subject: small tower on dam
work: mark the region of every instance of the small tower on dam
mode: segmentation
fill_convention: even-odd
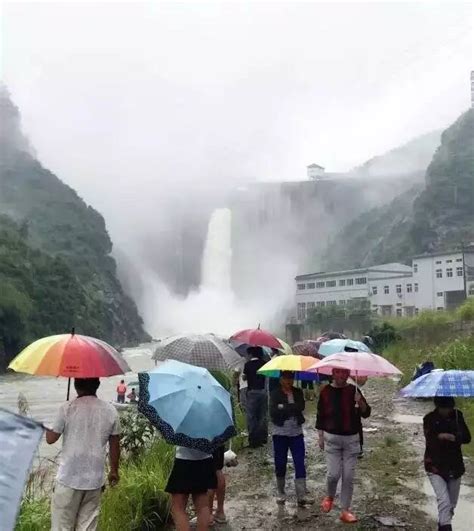
[[[307,167],[307,175],[310,180],[319,180],[324,178],[325,170],[325,168],[317,164],[313,163],[308,166]]]

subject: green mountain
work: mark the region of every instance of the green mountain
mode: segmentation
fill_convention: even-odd
[[[45,335],[65,332],[74,326],[78,332],[103,338],[117,345],[133,344],[148,338],[142,327],[142,321],[132,300],[125,295],[116,276],[116,264],[111,255],[112,245],[102,216],[79,197],[77,193],[39,163],[21,131],[18,109],[12,104],[6,89],[0,90],[0,230],[0,364],[2,351],[9,357],[29,340]]]
[[[468,243],[474,241],[474,109],[470,109],[441,135],[441,144],[434,154],[425,174],[425,183],[421,184],[416,183],[410,190],[401,194],[387,204],[364,213],[344,228],[329,244],[325,254],[324,265],[325,270],[365,266],[396,261],[405,262],[415,254],[432,251],[444,250],[459,247],[462,242]]]

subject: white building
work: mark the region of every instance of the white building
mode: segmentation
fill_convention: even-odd
[[[350,300],[369,300],[373,311],[385,316],[413,316],[423,309],[445,309],[459,305],[466,295],[474,295],[474,248],[461,252],[439,253],[414,257],[412,267],[397,263],[393,263],[352,270],[301,275],[296,277],[296,313],[298,321],[304,321],[309,309],[330,305],[344,305]]]
[[[307,166],[307,175],[309,179],[315,180],[319,180],[323,178],[324,178],[325,168],[321,166],[314,163]]]

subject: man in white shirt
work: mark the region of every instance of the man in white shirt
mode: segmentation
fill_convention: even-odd
[[[76,399],[61,406],[52,428],[46,432],[46,440],[49,445],[54,443],[63,435],[63,444],[52,502],[52,531],[93,531],[97,529],[100,506],[100,499],[105,481],[104,473],[107,443],[109,446],[110,465],[109,481],[112,486],[119,481],[118,469],[120,454],[120,443],[119,436],[120,430],[118,414],[113,406],[97,398],[96,393],[100,383],[98,377],[88,379],[75,379],[74,385],[78,395]]]

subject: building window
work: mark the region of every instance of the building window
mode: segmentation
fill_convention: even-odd
[[[415,283],[414,286],[414,291],[417,292],[419,291],[419,287],[418,283]]]
[[[470,284],[469,291],[469,295],[474,295],[474,284],[472,284],[471,286]]]
[[[378,291],[378,290],[377,286],[372,286],[372,293],[373,295],[377,295]]]
[[[441,278],[443,277],[442,273],[442,269],[437,269],[436,272],[436,278]]]
[[[363,285],[367,283],[367,278],[365,277],[359,277],[355,279],[356,284],[361,285]]]
[[[337,301],[333,300],[329,300],[331,301],[327,301],[326,305],[329,306],[336,305],[337,303]]]
[[[346,285],[346,281],[345,279],[341,279],[340,281],[339,279],[339,286],[344,286]]]
[[[414,273],[417,273],[418,271],[418,264],[413,264],[413,269]]]
[[[324,288],[325,286],[325,282],[323,281],[318,282],[316,284],[316,288]]]
[[[384,294],[389,294],[390,292],[389,286],[384,286]]]
[[[444,309],[444,307],[437,307],[437,309],[436,307],[437,311],[443,311]]]
[[[315,302],[308,302],[307,305],[308,310],[310,309],[314,309],[315,307]]]
[[[396,292],[397,294],[401,294],[402,292],[402,286],[400,285],[396,285]]]
[[[413,289],[412,290],[412,285],[411,283],[406,285],[407,291],[407,293],[412,293]]]
[[[457,266],[456,271],[458,277],[462,277],[463,275],[463,267],[458,267]]]
[[[402,303],[397,303],[396,306],[402,306]]]
[[[402,315],[402,308],[398,308],[397,307],[396,312],[397,317],[401,317]]]
[[[442,264],[442,261],[437,261],[435,262],[437,266],[438,265]]]
[[[347,279],[347,286],[352,286],[354,284],[354,280],[352,279]]]
[[[447,268],[446,271],[446,275],[448,278],[452,278],[453,276],[453,269],[451,268]]]
[[[305,284],[297,284],[297,289],[300,290],[305,290],[306,286]]]
[[[339,302],[339,306],[340,305],[342,306],[346,304],[346,300],[340,300]]]
[[[336,285],[336,281],[334,280],[330,280],[332,281],[326,281],[326,287],[335,287]]]
[[[450,260],[446,260],[446,263],[452,263],[452,259],[448,259]]]
[[[307,285],[307,289],[315,289],[315,283],[308,283]]]
[[[444,296],[443,292],[437,292],[437,297],[443,297]]]
[[[414,310],[416,316],[417,315],[419,314],[419,308],[415,308],[415,312]]]
[[[297,306],[297,312],[298,320],[303,321],[306,319],[306,303],[298,303]]]
[[[463,259],[462,258],[458,258],[457,257],[456,262],[463,262]]]

